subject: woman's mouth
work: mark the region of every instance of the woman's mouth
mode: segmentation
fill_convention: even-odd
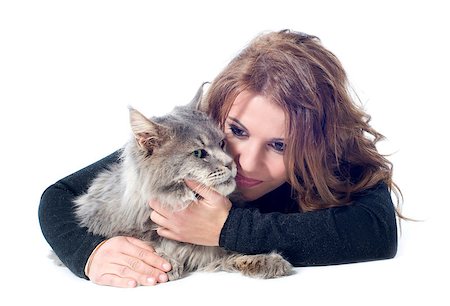
[[[242,175],[238,172],[235,178],[237,186],[243,188],[251,188],[258,185],[264,181],[257,180],[250,178],[246,177]]]

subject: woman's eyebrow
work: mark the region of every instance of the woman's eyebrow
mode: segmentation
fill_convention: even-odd
[[[247,129],[237,118],[229,116],[228,119],[229,119],[234,122],[241,126],[243,129],[247,130]]]
[[[228,119],[229,119],[234,122],[238,124],[242,128],[246,130],[247,132],[248,130],[237,118],[229,116]],[[284,138],[280,138],[276,137],[269,140],[272,142],[285,142],[285,140]]]
[[[283,142],[284,144],[285,139],[283,138],[273,138],[272,140],[271,138],[272,142]]]

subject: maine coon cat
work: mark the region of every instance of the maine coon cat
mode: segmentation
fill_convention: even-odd
[[[200,111],[201,105],[202,89],[200,89],[193,101],[186,106],[179,106],[167,115],[150,119],[145,117],[135,109],[130,108],[130,121],[133,138],[123,147],[120,161],[98,175],[86,193],[76,198],[75,202],[77,218],[82,226],[86,227],[90,232],[108,237],[120,235],[131,236],[144,240],[151,244],[159,255],[167,259],[172,264],[172,270],[168,274],[170,280],[179,279],[184,272],[197,271],[238,271],[245,275],[260,278],[270,278],[288,275],[291,270],[291,265],[277,253],[254,255],[245,255],[227,251],[219,247],[207,247],[178,242],[160,237],[155,230],[156,226],[150,219],[151,209],[148,204],[149,199],[157,199],[160,203],[173,210],[181,210],[195,200],[197,195],[184,184],[184,179],[192,179],[212,188],[226,196],[231,194],[235,188],[236,167],[231,157],[223,150],[224,134],[204,112]]]

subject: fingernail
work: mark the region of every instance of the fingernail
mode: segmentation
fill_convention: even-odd
[[[128,286],[131,287],[135,287],[136,286],[136,282],[132,280],[128,281]]]
[[[168,278],[166,274],[160,274],[159,277],[158,276],[160,282],[167,282]]]
[[[147,281],[149,285],[153,285],[157,282],[156,281],[153,277],[149,277],[148,279],[147,277]]]
[[[162,267],[165,271],[169,271],[171,268],[170,264],[166,263],[165,262],[162,266]]]

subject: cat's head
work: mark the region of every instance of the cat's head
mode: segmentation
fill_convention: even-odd
[[[162,200],[165,196],[167,201],[178,200],[190,202],[195,199],[195,195],[184,183],[184,179],[192,179],[212,188],[224,195],[230,194],[235,188],[236,167],[232,158],[224,151],[225,141],[225,136],[222,130],[203,112],[198,109],[202,107],[200,102],[201,96],[197,94],[196,98],[186,106],[177,107],[170,113],[164,116],[149,119],[136,110],[130,107],[130,122],[135,139],[133,149],[129,152],[135,157],[136,165],[148,181],[148,185]]]

